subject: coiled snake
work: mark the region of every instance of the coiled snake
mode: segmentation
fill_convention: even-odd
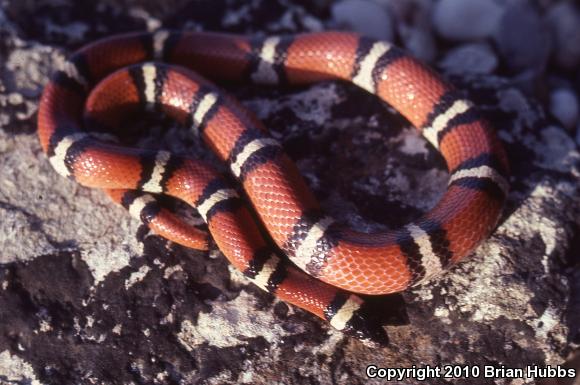
[[[217,246],[235,267],[261,288],[330,322],[333,327],[367,340],[382,341],[386,338],[380,326],[365,319],[365,301],[355,293],[382,294],[400,291],[436,275],[471,252],[495,228],[508,192],[506,156],[489,123],[481,118],[472,104],[430,69],[391,44],[343,32],[326,32],[255,39],[235,35],[161,30],[155,33],[137,33],[113,36],[85,46],[71,56],[62,70],[57,71],[43,92],[38,115],[38,133],[43,150],[57,172],[85,186],[101,188],[159,234],[178,243],[203,250],[208,248],[208,235],[160,206],[153,194],[167,194],[193,205],[204,219]],[[307,84],[336,78],[349,81],[380,97],[407,118],[444,157],[450,174],[448,189],[435,207],[415,221],[399,229],[370,235],[343,226],[323,212],[291,160],[258,120],[232,98],[192,70],[216,81],[242,81],[279,86]],[[165,151],[125,148],[83,128],[85,120],[107,127],[118,127],[128,112],[140,109],[161,110],[193,130],[224,161],[242,186],[251,205],[213,169],[202,161]],[[263,224],[280,250],[266,240],[259,229]],[[261,222],[257,224],[250,210],[256,211]]]

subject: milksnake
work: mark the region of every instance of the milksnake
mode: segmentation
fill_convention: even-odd
[[[429,68],[391,44],[345,32],[327,32],[255,38],[224,34],[159,30],[155,33],[132,33],[106,38],[85,46],[71,56],[45,87],[38,112],[38,133],[42,148],[57,172],[85,186],[101,188],[159,234],[178,243],[198,249],[208,249],[208,235],[162,207],[155,194],[169,194],[197,208],[218,247],[234,266],[261,288],[330,322],[336,328],[365,340],[385,343],[385,331],[371,320],[365,301],[357,293],[376,295],[397,292],[435,276],[471,252],[495,228],[508,192],[508,163],[505,154],[489,123],[481,118],[473,104]],[[241,81],[271,85],[303,85],[330,79],[347,80],[386,101],[410,121],[445,159],[450,175],[447,192],[433,209],[405,227],[371,235],[347,228],[320,210],[320,206],[280,144],[270,136],[260,121],[228,95],[192,69],[215,81]],[[130,114],[143,110],[165,112],[200,136],[228,167],[245,192],[245,196],[208,165],[189,156],[158,150],[146,150],[124,147],[109,139],[103,130],[119,128]],[[262,231],[264,225],[271,240]]]

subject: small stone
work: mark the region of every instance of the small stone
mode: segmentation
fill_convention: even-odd
[[[488,44],[479,43],[467,44],[449,51],[439,64],[442,69],[451,74],[490,74],[497,68],[498,60],[493,50]]]
[[[411,1],[405,0],[375,0],[386,6],[389,10],[395,21],[396,30],[402,42],[402,46],[414,56],[423,61],[429,63],[434,61],[437,55],[437,50],[435,38],[432,28],[431,18],[433,7],[431,0],[415,0]]]
[[[432,32],[424,28],[407,27],[401,26],[399,29],[404,48],[408,50],[412,55],[425,62],[432,62],[435,58],[437,54],[436,45]]]
[[[523,2],[519,2],[511,5],[502,16],[499,29],[495,37],[501,54],[510,68],[516,71],[521,71],[530,69],[534,71],[539,72],[543,70],[545,66],[551,50],[551,42],[549,30],[538,13],[529,3]]]
[[[578,122],[579,112],[578,98],[572,90],[568,88],[560,88],[553,91],[550,96],[550,111],[562,124],[566,128],[570,130],[574,129]]]
[[[372,1],[366,0],[344,0],[335,4],[332,8],[332,17],[339,25],[343,25],[355,31],[367,36],[382,40],[393,41],[393,25],[391,16],[387,9]]]
[[[18,93],[13,92],[8,95],[8,102],[12,105],[17,105],[22,104],[24,100],[22,95]]]
[[[568,2],[562,2],[552,7],[549,12],[547,18],[549,24],[553,32],[555,48],[554,52],[556,61],[559,66],[566,70],[575,69],[580,63],[580,9],[572,3]]]
[[[500,5],[493,1],[487,0],[442,0],[435,4],[433,15],[433,23],[435,28],[439,35],[449,40],[460,41],[465,41],[484,38],[492,35],[496,30],[504,10]]]

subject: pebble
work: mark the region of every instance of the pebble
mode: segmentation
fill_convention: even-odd
[[[456,48],[449,51],[439,64],[442,69],[451,74],[463,74],[467,73],[476,74],[490,74],[497,68],[498,60],[494,51],[488,44],[482,43],[476,43],[472,44],[467,44]]]
[[[18,93],[13,93],[15,92],[8,94],[8,100],[9,104],[14,105],[18,105],[23,103],[24,101],[24,99],[22,95]]]
[[[551,38],[549,29],[535,9],[527,2],[513,2],[506,10],[501,19],[499,29],[495,37],[500,52],[508,66],[513,70],[518,72],[527,70],[531,70],[537,73],[542,71],[545,67],[551,50]]]
[[[494,1],[490,0],[441,0],[436,3],[433,15],[433,23],[436,30],[440,36],[449,40],[458,41],[466,41],[485,38],[490,36],[496,31],[504,11],[503,7]]]
[[[569,88],[561,88],[553,90],[550,96],[550,111],[562,124],[566,129],[572,130],[576,127],[580,113],[579,108],[578,99],[573,90]]]
[[[411,53],[415,57],[425,62],[430,63],[436,59],[437,51],[435,36],[432,29],[431,16],[433,8],[433,2],[430,0],[374,0],[388,8],[392,16],[395,21],[396,31],[401,40],[401,46]]]
[[[394,36],[393,29],[393,20],[387,8],[369,0],[343,0],[334,4],[332,8],[332,16],[336,23],[367,36],[382,40],[392,41]]]
[[[552,7],[548,13],[547,19],[553,32],[555,48],[554,53],[556,62],[562,69],[569,70],[575,69],[580,63],[580,8],[568,2],[562,2]]]
[[[437,51],[436,44],[432,32],[426,28],[416,27],[412,27],[401,25],[399,28],[399,33],[403,43],[403,47],[407,50],[414,56],[423,61],[429,63],[436,59]]]

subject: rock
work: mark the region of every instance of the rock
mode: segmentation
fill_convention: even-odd
[[[496,30],[503,13],[503,8],[497,2],[488,0],[441,0],[436,3],[433,15],[433,22],[435,29],[439,35],[446,39],[454,41],[466,41],[486,38],[492,35]]]
[[[557,63],[562,69],[569,70],[575,70],[580,64],[580,11],[577,5],[571,2],[562,2],[550,8],[547,18],[553,33],[554,39],[554,54]]]
[[[550,111],[564,126],[570,130],[573,130],[576,126],[579,116],[579,105],[577,96],[571,88],[560,88],[552,91],[550,95]]]
[[[473,44],[467,44],[450,50],[443,59],[439,62],[439,66],[447,72],[451,74],[465,74],[469,73],[478,74],[490,74],[495,70],[498,64],[498,60],[493,50],[488,44],[482,43],[477,43]]]
[[[399,1],[388,0],[387,5],[396,19],[397,31],[402,41],[402,46],[414,56],[425,62],[429,63],[433,62],[437,54],[437,48],[432,28],[431,21],[432,5],[430,1],[419,0],[411,2],[407,1]]]
[[[98,190],[87,189],[57,175],[42,152],[36,136],[34,114],[19,115],[29,102],[36,111],[39,93],[48,78],[46,69],[53,69],[78,45],[50,39],[27,18],[11,12],[9,23],[0,23],[0,46],[10,58],[25,47],[32,58],[37,51],[42,52],[23,68],[0,62],[0,235],[0,348],[0,382],[31,384],[235,384],[368,383],[365,370],[370,363],[383,367],[459,365],[505,365],[509,367],[561,365],[574,343],[580,311],[577,284],[578,219],[580,215],[578,148],[566,130],[548,123],[541,105],[525,97],[511,79],[459,74],[451,78],[494,124],[508,150],[512,171],[512,188],[504,216],[493,234],[474,254],[440,278],[400,294],[378,298],[381,310],[390,314],[392,309],[401,310],[407,317],[392,317],[385,326],[391,338],[391,346],[372,349],[331,329],[327,324],[258,290],[229,265],[217,248],[207,252],[192,251],[156,237]],[[308,180],[326,212],[353,227],[365,230],[399,226],[435,206],[449,180],[444,161],[408,123],[372,95],[340,82],[327,82],[297,89],[237,87],[230,90],[272,130]],[[304,9],[287,0],[255,0],[238,28],[238,33],[271,33],[286,13],[300,14]],[[181,127],[170,122],[156,122],[151,135],[143,133],[150,145],[162,142],[182,152],[200,154],[204,146],[196,142]],[[125,31],[125,24],[109,23],[108,11],[94,12],[98,4],[86,3],[83,11],[57,19],[67,24],[82,22],[106,35]],[[506,379],[486,379],[489,384],[506,385]],[[163,141],[152,134],[167,128]],[[444,385],[448,380],[430,379],[429,384]],[[426,382],[411,378],[404,383],[416,385]],[[229,9],[241,2],[224,0]],[[39,74],[30,79],[17,71]],[[531,385],[531,380],[516,380],[519,385]],[[19,39],[24,45],[16,48],[12,39]],[[181,23],[164,26],[180,29]]]
[[[38,380],[32,367],[21,359],[16,355],[11,355],[9,351],[6,350],[0,353],[0,378],[7,383],[18,383],[34,385],[42,385],[42,383]]]
[[[433,62],[437,54],[437,49],[435,40],[431,31],[425,28],[417,27],[419,28],[411,27],[406,28],[404,27],[399,28],[399,32],[403,41],[403,47],[414,56],[423,61],[429,63]]]
[[[339,26],[343,26],[367,36],[389,41],[393,41],[393,31],[392,18],[386,7],[382,7],[372,0],[343,0],[332,5],[332,17]]]
[[[526,70],[530,70],[537,73],[543,71],[547,62],[551,49],[551,41],[550,30],[530,3],[526,2],[515,2],[508,7],[502,17],[499,28],[495,37],[500,52],[504,60],[513,71],[520,72]]]

